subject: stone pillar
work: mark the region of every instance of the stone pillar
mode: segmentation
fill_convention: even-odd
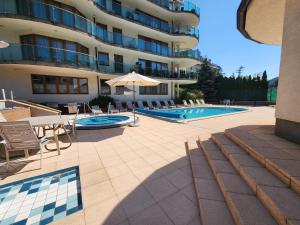
[[[276,110],[276,122],[275,133],[279,136],[300,144],[300,43],[300,0],[286,0],[286,4],[285,13],[283,33],[281,59],[279,80]]]

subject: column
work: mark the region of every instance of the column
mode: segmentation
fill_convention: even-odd
[[[300,11],[300,0],[286,0],[286,4],[285,13],[283,33],[281,59],[279,79],[278,92],[276,110],[276,120],[275,133],[279,136],[300,144],[300,73],[300,19],[299,15]]]

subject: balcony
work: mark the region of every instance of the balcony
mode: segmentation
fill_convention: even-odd
[[[145,75],[164,79],[181,80],[197,80],[197,74],[191,73],[180,73],[182,74],[173,73],[167,70],[155,70],[151,68],[142,68],[137,64],[127,64],[119,63],[112,61],[105,63],[101,62],[94,56],[89,55],[78,52],[71,51],[63,49],[45,47],[41,46],[34,45],[16,44],[10,44],[8,48],[0,49],[0,64],[18,64],[41,65],[60,67],[80,69],[84,69],[101,73],[121,75],[119,74],[126,74],[134,70],[135,70]]]
[[[182,26],[170,25],[167,23],[163,23],[160,21],[156,19],[146,15],[137,10],[132,9],[125,6],[121,6],[121,5],[116,6],[111,2],[113,1],[99,0],[93,0],[94,4],[99,8],[104,11],[108,13],[122,18],[154,29],[167,33],[175,35],[186,35],[194,37],[198,39],[199,39],[199,30],[196,28],[188,25]]]
[[[91,21],[79,15],[52,5],[45,4],[40,2],[31,1],[31,7],[22,8],[22,10],[18,10],[12,2],[4,1],[4,2],[0,0],[0,16],[4,17],[8,17],[25,19],[44,22],[74,30],[82,32],[94,37],[98,40],[105,43],[116,46],[135,50],[158,55],[166,57],[183,58],[189,58],[201,61],[202,59],[200,52],[198,50],[188,49],[180,49],[174,50],[170,48],[163,47],[159,47],[154,44],[148,44],[142,43],[139,39],[132,37],[122,35],[115,37],[113,32],[101,29],[101,28]],[[179,28],[183,30],[183,27]]]
[[[191,2],[185,1],[182,3],[176,2],[178,3],[171,2],[168,0],[147,0],[153,3],[171,11],[178,12],[185,12],[192,13],[200,17],[200,8],[195,5],[195,4]]]

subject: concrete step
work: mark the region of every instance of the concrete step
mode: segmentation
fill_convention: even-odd
[[[233,217],[237,225],[273,225],[278,224],[269,212],[260,201],[254,193],[236,170],[227,159],[218,147],[211,139],[207,141],[201,141],[200,144],[203,151],[213,172],[220,187],[226,202]]]
[[[192,169],[193,180],[195,185],[196,193],[198,201],[199,209],[202,225],[235,225],[234,221],[225,202],[224,198],[213,174],[209,166],[205,157],[196,142],[197,138],[188,140],[186,143],[186,147],[188,156],[190,160],[190,164]]]
[[[291,189],[277,177],[271,173],[268,169],[258,162],[248,154],[245,154],[245,150],[232,141],[223,133],[222,133],[212,135],[212,139],[242,177],[268,210],[269,210],[275,219],[282,225],[289,224],[295,224],[300,223],[300,196]],[[232,149],[236,150],[233,153]]]
[[[255,159],[261,163],[265,167],[273,174],[290,187],[297,193],[300,194],[300,145],[299,148],[293,144],[288,142],[273,135],[274,143],[272,143],[272,135],[268,134],[269,140],[264,140],[259,138],[260,134],[254,135],[249,129],[237,128],[233,128],[225,131],[226,136],[242,148]],[[267,134],[261,133],[262,138]],[[275,142],[278,142],[278,146],[276,146]]]

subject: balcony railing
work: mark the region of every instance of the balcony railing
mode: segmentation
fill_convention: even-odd
[[[27,2],[31,2],[31,7],[22,7],[18,11],[13,2],[15,1],[6,1],[0,0],[0,15],[4,16],[19,17],[33,20],[37,20],[72,29],[80,31],[88,34],[105,43],[122,47],[141,51],[151,53],[158,55],[169,57],[185,57],[192,58],[198,60],[202,60],[199,50],[185,49],[180,49],[174,50],[170,48],[166,47],[159,47],[155,44],[148,44],[143,43],[136,38],[123,35],[116,37],[113,32],[101,29],[101,28],[91,21],[79,15],[63,9],[59,8],[55,6],[46,4],[32,0],[33,1],[25,1]],[[180,29],[184,29],[181,26]]]
[[[111,0],[93,0],[93,1],[100,9],[105,11],[109,13],[123,18],[127,20],[147,26],[158,30],[164,32],[176,35],[187,35],[195,37],[199,40],[199,30],[196,28],[188,25],[182,26],[170,25],[152,17],[146,15],[137,10],[124,6],[119,5],[119,6],[114,5]]]
[[[147,0],[162,7],[172,11],[179,12],[188,12],[196,14],[199,18],[200,14],[200,8],[195,5],[195,4],[191,2],[185,1],[182,3],[175,2],[171,2],[168,0]]]
[[[193,80],[197,79],[196,74],[190,73],[189,74],[183,73],[179,74],[171,72],[167,70],[156,70],[149,68],[142,68],[137,64],[127,64],[119,63],[112,61],[105,63],[101,62],[94,56],[89,55],[78,52],[71,51],[63,49],[45,47],[41,46],[34,45],[18,44],[10,44],[10,46],[6,48],[0,49],[0,64],[19,64],[42,65],[64,67],[74,68],[81,69],[87,69],[92,71],[96,71],[101,73],[114,74],[126,74],[134,70],[139,72],[145,75],[150,76],[168,79],[189,79]]]

